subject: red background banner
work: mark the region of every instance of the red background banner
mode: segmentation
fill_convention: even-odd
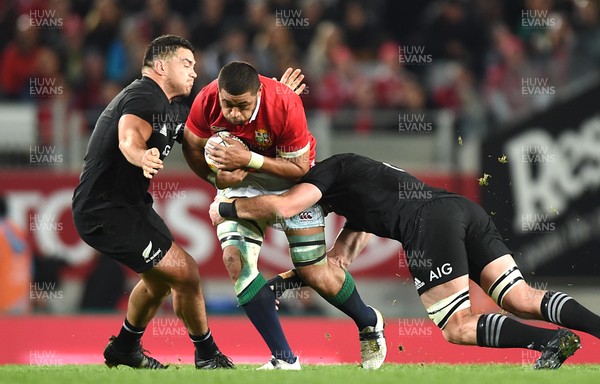
[[[0,192],[7,196],[10,217],[28,231],[33,248],[44,255],[54,255],[67,261],[73,270],[84,267],[92,259],[94,252],[78,236],[72,222],[71,201],[73,191],[78,182],[78,174],[37,170],[24,172],[2,172]],[[196,260],[203,275],[207,277],[227,277],[221,258],[220,247],[207,213],[215,193],[212,187],[189,172],[161,174],[152,181],[149,191],[155,200],[155,208],[170,228],[175,238]],[[400,243],[386,239],[374,238],[350,269],[356,277],[380,277],[409,276],[402,260]],[[291,265],[285,236],[281,232],[269,230],[261,254],[259,268],[276,271],[288,269]],[[478,189],[475,176],[458,176],[449,174],[420,177],[424,182],[463,194],[476,201]],[[331,214],[327,219],[327,242],[331,246],[345,219]]]

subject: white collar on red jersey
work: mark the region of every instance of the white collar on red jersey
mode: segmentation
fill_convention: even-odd
[[[247,122],[249,123],[253,122],[256,118],[260,106],[261,96],[258,96],[257,100],[257,104],[255,109],[249,121]]]

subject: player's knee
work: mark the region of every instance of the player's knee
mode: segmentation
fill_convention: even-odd
[[[502,302],[502,308],[511,313],[523,318],[535,318],[539,316],[541,300],[545,292],[537,289],[531,288],[528,284],[521,282],[508,294],[504,298]]]
[[[171,287],[173,291],[181,293],[187,292],[188,293],[194,293],[200,290],[200,279],[199,274],[196,267],[194,270],[189,269],[185,269],[181,271],[171,284]]]
[[[231,250],[226,250],[223,254],[223,261],[226,268],[228,272],[230,277],[233,281],[237,281],[240,275],[242,267],[241,259],[239,253]]]
[[[455,333],[453,328],[451,327],[446,327],[442,330],[442,334],[445,340],[448,342],[455,344],[459,344]]]
[[[321,274],[321,269],[314,266],[305,266],[307,267],[296,268],[297,273],[300,278],[308,285],[312,287],[317,286],[322,279]]]
[[[442,329],[442,333],[446,341],[455,344],[466,344],[467,336],[470,330],[468,327],[468,318],[470,314],[459,314],[452,315],[445,327]]]
[[[257,271],[257,262],[263,239],[261,228],[237,221],[227,221],[217,226],[217,232],[223,251],[223,261],[230,277],[234,283],[237,283],[241,276],[247,276],[246,271]]]
[[[157,302],[161,302],[165,300],[169,296],[171,292],[171,287],[163,282],[150,279],[144,277],[143,283],[134,289],[143,289],[146,295],[153,301]]]

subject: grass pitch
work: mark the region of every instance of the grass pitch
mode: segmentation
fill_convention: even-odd
[[[425,383],[430,384],[465,384],[469,383],[492,384],[517,384],[592,383],[597,384],[600,380],[600,365],[571,365],[567,364],[556,371],[535,371],[528,367],[517,365],[445,365],[385,364],[381,369],[374,371],[367,371],[355,365],[304,365],[302,371],[256,371],[257,365],[239,365],[235,370],[201,371],[196,370],[190,365],[177,366],[173,365],[166,370],[156,371],[136,370],[125,367],[110,369],[102,365],[74,365],[52,366],[10,365],[0,366],[0,383],[30,384],[84,384],[88,383],[99,384],[180,384],[195,383],[294,384],[335,384],[339,383],[350,384],[404,383],[409,384]]]

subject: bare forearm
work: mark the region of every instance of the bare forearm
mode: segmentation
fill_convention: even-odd
[[[304,183],[296,185],[286,192],[280,195],[265,195],[249,198],[238,198],[232,203],[230,199],[221,199],[217,198],[211,205],[209,209],[209,214],[214,225],[216,225],[223,221],[223,218],[240,218],[249,219],[278,220],[291,217],[299,213],[319,201],[322,195],[319,189],[311,184]]]
[[[151,135],[152,129],[150,125],[144,120],[134,115],[126,114],[119,119],[118,132],[118,145],[121,152],[128,162],[142,169],[144,176],[151,179],[159,170],[163,168],[163,163],[161,159],[159,150],[155,147],[149,149],[147,146],[147,141]]]
[[[297,159],[285,160],[281,158],[267,158],[266,156],[263,164],[259,171],[283,178],[296,181],[303,177],[309,169],[309,164],[307,160]]]
[[[119,148],[127,161],[134,165],[138,167],[142,167],[142,160],[144,155],[148,148],[145,142],[141,139],[136,139],[130,136],[119,142]]]
[[[281,198],[276,195],[264,195],[251,198],[240,198],[235,200],[235,207],[237,211],[237,217],[244,219],[273,220],[280,218],[284,218],[283,214],[285,214],[278,209],[277,200]]]
[[[190,148],[190,145],[184,141],[182,145],[182,150],[187,163],[190,168],[195,174],[204,179],[205,179],[211,171],[205,163],[204,155],[202,151]]]
[[[334,245],[328,252],[328,257],[338,260],[338,264],[344,268],[348,268],[356,257],[360,254],[367,244],[373,234],[362,232],[357,232],[343,228],[341,231],[335,241]]]
[[[184,133],[184,139],[182,142],[182,151],[189,167],[196,175],[209,182],[214,184],[209,178],[210,175],[214,175],[206,163],[204,152],[205,140],[197,137],[187,130]]]

